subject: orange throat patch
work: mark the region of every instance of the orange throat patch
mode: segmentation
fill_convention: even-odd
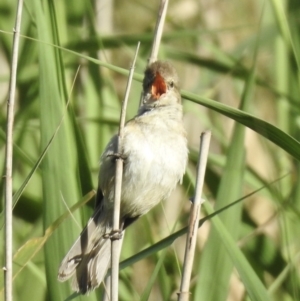
[[[160,74],[161,73],[157,72],[154,80],[152,84],[151,91],[152,97],[156,99],[158,99],[162,94],[166,93],[166,84],[163,78]]]

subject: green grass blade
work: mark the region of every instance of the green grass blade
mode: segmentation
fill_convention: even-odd
[[[236,242],[232,238],[230,234],[226,229],[226,228],[221,221],[218,216],[212,218],[213,225],[217,228],[217,232],[219,235],[219,240],[222,242],[226,249],[228,254],[229,255],[243,282],[250,297],[251,301],[269,301],[271,300],[266,289],[254,271],[241,251],[236,245]],[[211,214],[213,210],[210,204],[206,202],[206,210]],[[218,287],[215,288],[218,289]]]
[[[166,255],[166,251],[168,250],[164,250],[160,256],[158,257],[158,261],[147,285],[143,292],[142,297],[141,295],[140,301],[148,301],[150,296],[151,291],[153,287],[158,276],[159,272],[163,265],[164,260]]]
[[[182,96],[187,99],[216,111],[248,127],[258,133],[278,146],[294,157],[295,159],[300,160],[300,144],[297,140],[281,130],[277,127],[267,122],[241,110],[233,108],[229,106],[201,96],[186,91],[182,91]]]
[[[219,235],[216,228],[212,228],[202,253],[198,274],[198,283],[196,287],[194,300],[217,301],[225,301],[228,295],[229,283],[231,276],[233,267],[232,262],[225,251],[225,247],[219,244]],[[231,141],[229,144],[225,168],[223,169],[222,176],[217,194],[216,203],[216,209],[222,208],[229,204],[230,200],[238,198],[241,194],[244,180],[245,158],[244,140],[245,138],[245,127],[237,123],[234,127]],[[232,210],[224,212],[220,217],[226,229],[232,236],[233,240],[237,240],[240,233],[241,218],[242,208],[242,204],[233,207]],[[241,110],[247,110],[250,102],[255,78],[255,71],[254,73],[256,58],[257,48],[254,55],[254,61],[252,69],[248,79],[245,84],[240,106]],[[214,283],[219,289],[213,291],[208,283]]]
[[[64,201],[70,207],[79,197],[81,193],[79,189],[80,185],[77,180],[77,154],[75,140],[75,135],[70,118],[66,116],[63,123],[42,164],[42,170],[44,213],[44,226],[46,230],[61,214],[65,209]],[[65,78],[60,53],[57,49],[47,46],[43,43],[39,43],[39,76],[40,88],[39,93],[40,99],[41,141],[42,149],[47,144],[52,134],[55,130],[62,114],[67,100],[66,97]],[[59,264],[69,246],[70,247],[79,231],[80,231],[73,222],[67,221],[61,226],[60,231],[55,232],[47,242],[44,247],[45,253],[45,262],[48,292],[50,300],[62,300],[71,294],[70,285],[69,283],[60,284],[57,280],[57,272]],[[51,43],[59,44],[55,10],[53,1],[47,2],[34,1],[34,6],[36,19],[38,38]],[[80,220],[78,213],[75,213],[75,219]]]

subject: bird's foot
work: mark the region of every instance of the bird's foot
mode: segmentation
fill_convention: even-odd
[[[113,240],[118,240],[122,239],[123,235],[123,234],[122,230],[112,230],[110,234],[110,239]]]
[[[123,231],[121,230],[113,230],[109,233],[105,233],[103,236],[103,238],[108,239],[114,240],[118,240],[122,239],[123,235]]]

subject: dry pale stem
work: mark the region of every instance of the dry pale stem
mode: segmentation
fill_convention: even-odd
[[[161,0],[161,2],[157,20],[152,47],[152,48],[148,63],[149,65],[157,60],[158,53],[162,35],[164,25],[165,21],[166,14],[168,6],[168,0]]]
[[[7,104],[7,120],[6,143],[6,152],[5,191],[5,267],[3,268],[5,276],[5,301],[13,301],[12,288],[12,215],[13,201],[12,188],[13,143],[13,134],[14,112],[14,108],[16,84],[17,69],[18,55],[19,43],[21,20],[23,4],[23,0],[19,0],[18,3],[14,32],[12,56],[11,73],[9,88],[9,98]]]
[[[197,231],[199,222],[199,218],[201,205],[201,198],[204,180],[207,160],[209,148],[211,133],[208,131],[201,133],[200,149],[199,154],[198,167],[196,181],[195,197],[193,203],[191,207],[190,214],[189,224],[187,236],[182,278],[181,282],[180,291],[178,294],[178,301],[188,301],[190,296],[189,289],[194,257],[195,250],[197,237]]]
[[[149,65],[157,60],[159,48],[161,40],[167,10],[168,6],[168,0],[161,0],[160,6],[159,10],[155,29],[154,33],[154,37],[153,39],[151,52],[150,56],[148,60],[148,65]],[[143,101],[142,94],[141,93],[140,100],[140,107],[142,104],[142,99]]]
[[[111,242],[112,246],[111,263],[111,301],[118,301],[118,289],[119,267],[119,260],[121,245],[122,240],[118,239],[112,239]],[[113,225],[113,233],[120,232],[120,213],[121,191],[123,168],[123,161],[121,157],[116,160],[115,192],[114,208]],[[119,132],[118,139],[118,146],[117,153],[120,154],[121,152],[121,146],[124,126],[125,124],[126,110],[130,89],[134,72],[134,68],[140,44],[138,43],[134,59],[132,65],[130,69],[129,76],[124,99],[122,105],[120,120]]]

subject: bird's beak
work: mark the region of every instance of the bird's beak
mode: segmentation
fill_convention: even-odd
[[[155,76],[154,80],[151,87],[151,92],[152,98],[157,99],[159,99],[160,96],[165,93],[167,89],[166,84],[163,78],[158,71]]]

